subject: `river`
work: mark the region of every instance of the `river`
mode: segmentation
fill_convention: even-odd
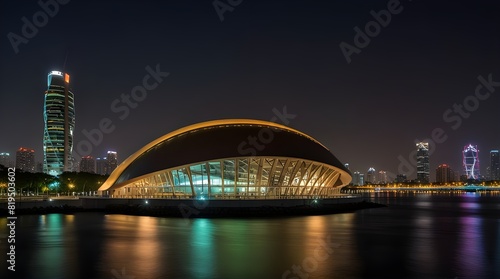
[[[352,213],[300,217],[244,219],[191,219],[114,215],[95,213],[32,215],[18,216],[15,232],[16,272],[8,271],[6,259],[0,262],[0,278],[49,279],[90,278],[124,279],[166,279],[177,278],[188,279],[217,278],[223,279],[256,278],[322,278],[326,279],[343,278],[500,278],[500,193],[445,193],[381,192],[377,193],[363,193],[369,200],[390,205],[388,207],[363,210]],[[8,233],[6,218],[0,218],[0,259],[6,258],[9,248],[6,237]]]

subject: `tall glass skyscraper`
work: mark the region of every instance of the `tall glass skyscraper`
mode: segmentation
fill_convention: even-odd
[[[430,174],[429,153],[429,144],[426,142],[418,142],[417,144],[416,142],[417,152],[416,156],[417,162],[417,180],[421,183],[429,183],[430,181]]]
[[[44,157],[43,170],[45,174],[58,175],[65,171],[73,171],[73,159],[72,155],[73,147],[73,135],[75,127],[75,119],[74,96],[69,86],[70,82],[70,77],[67,73],[63,73],[58,71],[53,71],[48,74],[48,87],[44,97],[44,130],[43,145]]]
[[[491,150],[490,153],[490,179],[493,180],[500,180],[500,163],[499,150]]]
[[[113,151],[109,151],[107,152],[106,167],[106,175],[108,175],[112,173],[116,168],[118,164],[117,157],[117,152]]]
[[[442,164],[438,166],[436,170],[436,182],[439,183],[445,183],[454,182],[455,180],[454,173],[450,166],[447,164]]]
[[[376,179],[375,174],[376,176],[376,170],[372,167],[370,167],[367,172],[366,178],[365,182],[366,181],[367,183],[374,184],[376,183]]]

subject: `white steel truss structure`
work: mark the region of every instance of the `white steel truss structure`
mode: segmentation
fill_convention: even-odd
[[[478,151],[477,146],[478,145],[474,146],[470,144],[469,145],[464,147],[463,154],[463,164],[465,173],[467,177],[467,179],[472,179],[476,180],[480,179],[480,171],[479,158],[478,153],[479,155],[479,149]]]

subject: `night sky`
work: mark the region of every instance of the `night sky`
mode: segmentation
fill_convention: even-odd
[[[365,173],[368,167],[398,173],[399,155],[407,159],[415,147],[415,141],[431,138],[434,129],[442,129],[444,142],[436,144],[430,159],[432,181],[438,164],[449,163],[456,170],[461,169],[461,151],[467,143],[477,144],[480,150],[481,170],[486,171],[489,149],[500,148],[499,120],[500,116],[500,1],[401,1],[398,6],[396,1],[253,1],[221,0],[217,5],[231,9],[219,16],[212,1],[88,1],[74,0],[62,5],[32,37],[17,45],[17,54],[11,42],[13,34],[22,37],[23,16],[33,23],[33,15],[43,10],[37,1],[1,1],[0,12],[0,115],[1,123],[0,152],[14,153],[21,146],[35,149],[37,161],[42,161],[43,117],[43,98],[49,71],[56,70],[69,72],[76,105],[75,151],[79,142],[85,139],[82,131],[97,129],[102,118],[109,118],[116,129],[103,137],[102,143],[92,147],[92,157],[103,157],[107,150],[117,150],[120,162],[149,142],[175,129],[198,122],[224,118],[251,118],[269,120],[274,117],[273,108],[296,115],[287,125],[311,135],[323,143],[343,162],[349,162],[352,171],[358,170]],[[110,105],[116,100],[122,107],[121,94],[129,95],[148,73],[146,67],[156,68],[158,64],[161,71],[171,73],[124,117],[124,112],[114,112]],[[390,22],[378,30],[372,29],[369,43],[359,38],[357,50],[354,40],[357,26],[362,30],[375,17],[369,13],[388,9],[388,2],[393,12]],[[480,88],[478,97],[474,97],[481,76],[488,81],[489,74],[494,86]],[[342,42],[352,46],[348,64],[340,46]],[[467,103],[462,114],[453,111],[454,104],[462,104]]]

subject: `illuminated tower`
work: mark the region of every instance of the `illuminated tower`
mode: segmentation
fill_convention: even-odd
[[[96,169],[96,174],[102,175],[106,175],[106,157],[102,158],[97,157],[95,161]]]
[[[82,157],[80,163],[80,172],[95,173],[96,171],[96,164],[94,158],[91,156],[84,156],[86,157]]]
[[[417,144],[416,142],[417,152],[416,156],[417,162],[417,180],[421,183],[429,183],[430,181],[430,175],[429,154],[429,144],[426,142],[418,142]]]
[[[106,167],[106,175],[108,175],[110,174],[116,169],[117,165],[117,152],[113,151],[109,151],[107,152]]]
[[[366,182],[371,184],[375,184],[376,180],[375,174],[376,176],[376,170],[372,167],[370,167],[367,172],[366,180],[365,180]]]
[[[10,154],[8,153],[2,152],[4,153],[0,153],[0,165],[3,165],[5,167],[11,167],[12,165],[10,159]]]
[[[493,180],[500,180],[500,163],[499,150],[491,150],[490,153],[490,179]]]
[[[44,153],[43,172],[52,175],[58,175],[65,171],[73,171],[73,159],[72,155],[73,147],[73,134],[75,126],[75,119],[74,96],[69,86],[70,78],[68,74],[57,71],[53,71],[48,74],[48,87],[44,97],[44,126],[43,149]]]
[[[353,174],[353,178],[352,182],[354,186],[363,186],[364,184],[364,174],[362,174],[358,171],[355,171]]]
[[[17,150],[16,155],[16,169],[22,170],[22,171],[34,173],[35,171],[35,158],[34,151],[35,150],[27,148],[21,147]]]
[[[349,163],[345,163],[344,165],[346,169],[350,170],[349,165]]]
[[[480,178],[479,157],[479,149],[478,151],[477,146],[478,145],[474,146],[470,144],[469,145],[464,147],[463,154],[463,165],[465,173],[467,179],[472,179],[477,180]]]
[[[438,166],[436,170],[436,182],[439,183],[445,183],[454,182],[455,180],[453,171],[449,165],[445,164],[442,164]]]
[[[378,172],[378,184],[386,184],[388,183],[388,179],[387,172],[382,170]]]

